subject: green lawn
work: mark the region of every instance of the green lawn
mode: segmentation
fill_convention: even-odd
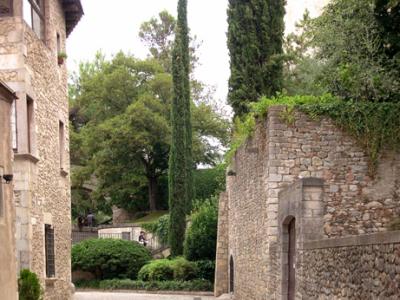
[[[136,224],[148,223],[156,221],[161,217],[169,213],[167,212],[169,211],[154,211],[143,217],[138,219],[133,220],[132,222]]]

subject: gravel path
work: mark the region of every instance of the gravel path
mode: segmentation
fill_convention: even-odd
[[[216,300],[216,298],[207,296],[201,296],[179,295],[171,295],[149,294],[125,293],[121,292],[121,293],[94,292],[76,292],[73,299],[76,300]]]

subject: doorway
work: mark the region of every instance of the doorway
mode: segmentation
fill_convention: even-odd
[[[295,223],[295,219],[293,218],[288,225],[288,280],[288,300],[294,300],[295,298],[295,285],[296,281],[295,274],[296,252],[296,236]]]

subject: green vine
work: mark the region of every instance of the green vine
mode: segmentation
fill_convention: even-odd
[[[344,130],[354,137],[365,150],[369,157],[369,169],[371,175],[375,173],[380,153],[383,148],[396,151],[400,150],[400,103],[378,102],[369,102],[343,101],[328,94],[319,97],[313,96],[298,96],[290,97],[283,94],[273,98],[263,98],[258,102],[251,105],[251,112],[242,119],[235,119],[235,128],[236,132],[234,136],[231,149],[226,157],[229,162],[237,150],[254,131],[257,119],[265,117],[270,107],[279,105],[286,107],[280,115],[281,120],[289,125],[295,124],[295,110],[301,111],[305,113],[312,119],[317,120],[323,117],[328,117],[332,119],[338,127]]]

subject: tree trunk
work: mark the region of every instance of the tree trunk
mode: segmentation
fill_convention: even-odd
[[[149,201],[150,211],[155,211],[157,208],[158,189],[158,186],[157,177],[148,177],[148,182],[149,182],[148,186],[149,194]]]

